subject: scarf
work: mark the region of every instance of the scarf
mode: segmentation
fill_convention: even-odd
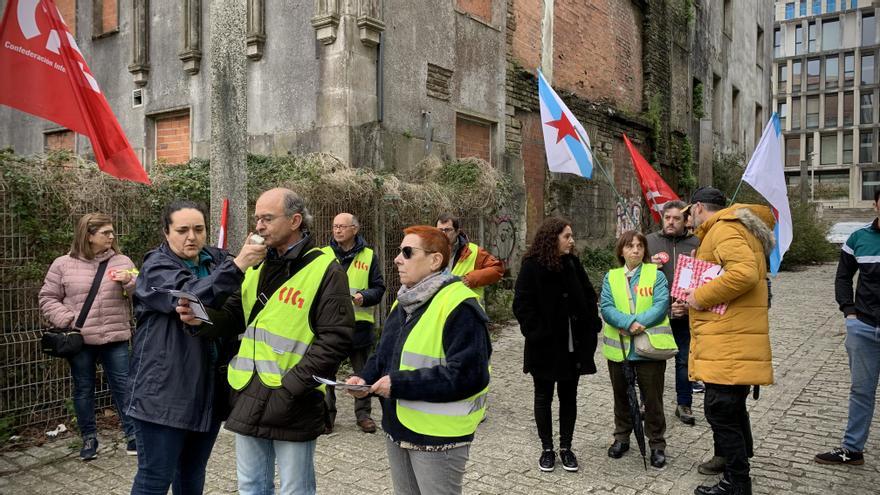
[[[421,306],[430,299],[448,282],[456,278],[458,278],[445,271],[430,274],[412,287],[401,286],[397,295],[397,301],[406,314],[408,318]]]

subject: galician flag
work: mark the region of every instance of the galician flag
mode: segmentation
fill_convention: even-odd
[[[547,82],[542,73],[538,70],[538,86],[542,126],[547,160],[550,171],[555,172],[575,174],[589,179],[592,175],[593,169],[593,159],[589,139],[585,130],[567,107]]]
[[[784,175],[783,146],[783,139],[778,115],[774,112],[765,128],[761,138],[746,168],[742,180],[749,184],[769,202],[776,221],[774,228],[776,244],[770,255],[770,268],[772,275],[777,273],[783,257],[790,246],[793,238],[793,224],[788,200],[786,183]]]

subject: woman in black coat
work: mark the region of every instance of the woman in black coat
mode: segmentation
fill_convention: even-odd
[[[565,470],[578,471],[577,460],[571,449],[574,426],[577,412],[576,395],[580,375],[596,373],[594,354],[601,325],[597,307],[597,296],[575,252],[571,223],[558,217],[549,217],[543,222],[523,260],[516,284],[513,309],[525,339],[524,372],[532,375],[534,383],[534,414],[543,451],[539,460],[539,468],[543,471],[552,471],[555,466],[551,406],[555,385],[559,401],[560,441],[560,459]]]

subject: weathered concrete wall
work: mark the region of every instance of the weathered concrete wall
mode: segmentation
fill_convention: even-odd
[[[504,114],[504,72],[506,48],[502,28],[506,12],[503,0],[494,0],[493,5],[493,22],[489,23],[455,9],[452,3],[438,5],[428,2],[403,2],[386,5],[385,62],[383,69],[385,76],[384,106],[385,116],[382,126],[387,132],[384,139],[385,166],[407,168],[427,156],[429,140],[431,153],[441,156],[453,156],[456,114],[461,113],[495,124],[503,123]],[[448,100],[427,95],[428,63],[450,71]],[[503,146],[504,126],[496,125],[494,147],[498,152]],[[415,23],[413,19],[431,19],[431,23]]]

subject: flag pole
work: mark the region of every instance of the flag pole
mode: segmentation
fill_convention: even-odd
[[[733,204],[736,197],[744,181],[742,177],[732,197],[728,200],[728,205]],[[744,171],[743,178],[745,174],[745,172]]]
[[[625,200],[621,194],[616,189],[610,176],[601,164],[597,155],[593,151],[589,140],[585,138],[577,127],[573,126],[579,137],[586,146],[596,165],[608,181],[610,187],[617,198],[618,202],[622,207],[627,217],[632,223],[635,228],[638,224],[628,211]]]

